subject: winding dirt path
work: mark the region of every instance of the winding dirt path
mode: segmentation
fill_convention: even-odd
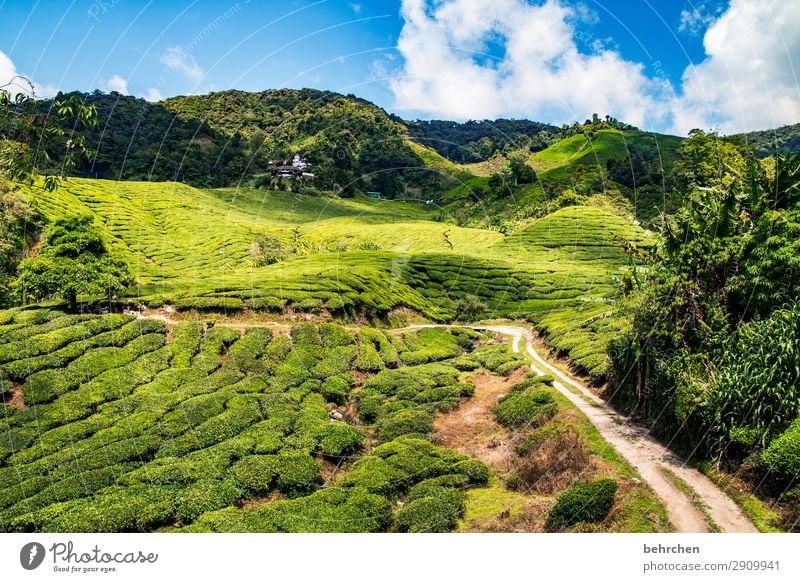
[[[585,414],[611,446],[632,465],[664,504],[671,522],[678,532],[710,532],[705,516],[693,504],[691,500],[664,475],[662,468],[670,470],[693,490],[697,498],[705,507],[705,511],[722,532],[757,532],[756,528],[737,505],[709,479],[651,436],[645,427],[634,424],[626,417],[615,411],[587,387],[551,365],[535,351],[532,332],[520,326],[466,326],[471,328],[496,332],[513,337],[513,351],[519,352],[524,339],[525,350],[534,360],[531,369],[539,375],[551,374],[555,379],[553,386]],[[443,327],[431,325],[420,325],[411,327]]]

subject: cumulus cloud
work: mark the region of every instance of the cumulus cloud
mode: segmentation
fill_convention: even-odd
[[[553,0],[533,5],[524,0],[496,0],[490,4],[482,0],[403,0],[401,10],[404,23],[397,49],[405,62],[390,83],[396,107],[412,114],[460,119],[520,116],[560,123],[583,119],[595,112],[612,115],[646,129],[669,130],[683,134],[693,127],[715,127],[729,132],[763,128],[800,121],[800,97],[792,63],[798,61],[800,42],[800,3],[777,0],[732,0],[728,10],[713,20],[703,8],[708,29],[703,39],[707,58],[684,72],[681,87],[675,87],[653,67],[625,59],[609,42],[590,42],[574,27],[587,19],[584,10]],[[504,49],[502,58],[495,59],[486,54],[490,45]]]
[[[800,121],[800,87],[797,82],[800,71],[800,3],[781,0],[732,0],[729,9],[710,26],[704,37],[704,45],[707,58],[702,62],[685,70],[682,79],[683,93],[675,108],[674,130],[683,131],[692,127],[717,127],[727,133],[770,128]]]
[[[181,47],[168,47],[160,58],[161,63],[169,70],[183,74],[189,79],[195,81],[199,81],[204,75],[204,70],[198,65],[193,56]]]
[[[109,79],[101,81],[101,85],[102,89],[109,92],[114,91],[123,95],[128,95],[128,87],[126,79],[117,74],[115,74]]]
[[[144,97],[145,100],[151,102],[157,102],[163,100],[163,97],[160,92],[156,87],[150,87]]]
[[[664,83],[647,78],[642,64],[626,61],[615,51],[596,44],[590,55],[579,51],[576,44],[574,24],[586,16],[572,7],[550,0],[541,5],[532,5],[522,0],[497,0],[491,4],[478,0],[446,0],[431,6],[424,0],[403,0],[402,15],[405,21],[397,46],[405,61],[401,75],[391,81],[397,107],[430,115],[458,118],[491,118],[514,115],[563,122],[585,117],[593,112],[608,112],[635,124],[646,125],[650,116],[663,117],[665,113],[656,100]],[[484,54],[490,42],[505,48],[504,59],[495,61]]]
[[[680,14],[679,32],[683,32],[693,35],[698,35],[709,26],[712,24],[721,10],[720,6],[710,7],[703,2],[694,5],[690,5],[682,10]]]
[[[38,97],[51,97],[57,94],[58,89],[51,85],[44,85],[36,83],[28,76],[18,71],[14,63],[4,52],[0,51],[0,85],[13,96],[22,93],[29,95],[33,94]]]

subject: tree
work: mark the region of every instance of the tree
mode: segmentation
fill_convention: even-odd
[[[77,95],[65,96],[60,95],[46,106],[36,98],[33,84],[27,79],[18,76],[4,85],[0,85],[0,174],[14,181],[33,181],[37,175],[43,176],[45,189],[51,191],[55,189],[66,174],[78,166],[79,162],[88,156],[85,140],[78,130],[95,128],[98,124],[95,106],[86,106]]]
[[[515,152],[508,156],[510,170],[516,186],[517,185],[532,184],[536,179],[536,174],[533,168],[527,163],[528,159],[528,155],[523,152]]]
[[[0,180],[0,307],[11,303],[11,284],[15,278],[17,266],[24,257],[26,249],[32,245],[40,227],[40,219],[22,194],[14,190],[13,186]]]
[[[24,302],[29,299],[40,300],[51,297],[60,297],[67,300],[71,309],[76,309],[78,294],[102,295],[108,298],[122,291],[134,281],[125,263],[112,257],[106,246],[99,228],[93,224],[91,216],[78,215],[59,219],[50,226],[45,233],[41,250],[33,257],[24,260],[19,264],[16,286]]]

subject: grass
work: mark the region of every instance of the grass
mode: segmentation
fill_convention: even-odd
[[[641,144],[655,149],[659,158],[665,167],[671,166],[675,159],[675,151],[683,141],[680,137],[632,130],[623,131],[607,129],[596,132],[590,142],[583,134],[578,134],[562,140],[531,156],[531,163],[544,180],[561,180],[574,173],[579,166],[599,165],[603,167],[608,159],[625,159],[632,144]]]
[[[493,475],[487,487],[471,489],[467,492],[466,507],[465,512],[458,525],[458,530],[471,531],[479,531],[504,513],[510,518],[518,516],[529,501],[529,497],[521,493],[508,490],[496,475]]]
[[[706,461],[696,463],[697,468],[726,493],[737,504],[753,523],[760,532],[767,533],[780,533],[784,531],[776,525],[779,521],[778,513],[765,506],[763,502],[754,494],[736,485],[732,479],[721,473],[714,467],[713,463]]]

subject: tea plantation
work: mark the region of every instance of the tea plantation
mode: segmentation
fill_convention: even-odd
[[[506,374],[525,363],[503,346],[479,346],[487,338],[470,330],[423,329],[417,333],[392,334],[373,328],[350,329],[331,323],[240,330],[188,321],[167,327],[164,322],[121,315],[67,315],[52,309],[0,311],[0,531],[95,532],[177,530],[184,531],[449,531],[463,512],[467,489],[487,484],[490,470],[482,463],[431,442],[433,414],[457,407],[474,390],[462,372],[480,367]]]
[[[73,179],[51,194],[34,187],[27,192],[40,212],[49,220],[71,213],[90,213],[106,234],[110,249],[128,264],[138,284],[127,293],[131,300],[155,308],[171,305],[183,312],[238,314],[260,312],[280,317],[301,311],[347,321],[386,321],[399,308],[407,308],[432,321],[475,320],[502,317],[526,317],[548,335],[552,345],[565,352],[594,379],[602,380],[607,368],[606,343],[621,328],[611,301],[620,288],[617,280],[629,266],[633,249],[651,245],[650,235],[627,219],[604,208],[585,206],[567,207],[505,235],[497,231],[456,226],[434,221],[436,210],[423,205],[386,200],[323,198],[285,192],[240,189],[200,190],[178,183],[145,183]]]

